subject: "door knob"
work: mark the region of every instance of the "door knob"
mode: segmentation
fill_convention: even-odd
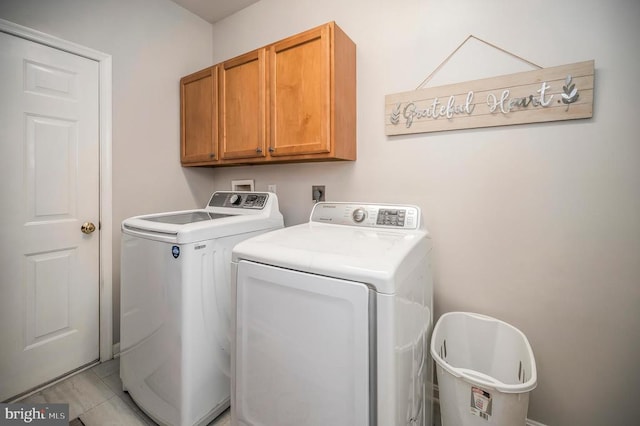
[[[94,224],[90,222],[85,222],[81,227],[81,231],[85,234],[90,234],[94,232],[96,228]]]

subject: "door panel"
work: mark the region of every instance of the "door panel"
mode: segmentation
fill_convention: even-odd
[[[0,400],[5,400],[98,359],[99,355],[99,231],[89,234],[81,233],[83,222],[91,222],[99,227],[99,138],[98,115],[98,63],[94,61],[4,33],[0,33],[0,124],[0,196],[2,200],[0,277]]]
[[[222,159],[257,158],[266,156],[266,82],[265,49],[259,49],[223,63],[220,67],[220,99],[219,103],[220,113],[220,135],[222,154]]]
[[[25,90],[32,93],[45,95],[59,98],[63,98],[74,101],[78,99],[78,79],[76,74],[70,70],[60,69],[41,63],[24,60],[25,80]]]
[[[270,50],[270,59],[271,137],[270,143],[274,150],[270,155],[277,156],[330,153],[331,119],[330,110],[331,106],[330,87],[331,82],[330,35],[328,27],[324,26],[319,28],[285,40],[272,46]]]
[[[238,267],[237,284],[235,373],[235,408],[240,424],[252,425],[361,426],[369,425],[370,393],[370,371],[369,356],[374,344],[369,338],[370,326],[369,317],[374,308],[370,304],[370,290],[364,284],[292,271],[241,260]]]
[[[75,250],[60,250],[55,252],[43,253],[25,256],[25,267],[26,300],[27,304],[25,314],[25,344],[28,349],[55,339],[63,337],[73,332],[69,322],[71,315],[69,311],[70,304],[70,265],[74,264]]]
[[[50,220],[57,216],[65,216],[70,218],[75,216],[75,190],[77,186],[76,175],[71,173],[70,166],[78,160],[76,156],[78,149],[77,127],[75,122],[46,117],[26,115],[26,152],[28,164],[26,172],[27,181],[28,211],[28,218],[32,221]]]
[[[181,159],[182,163],[210,162],[218,159],[217,118],[217,101],[218,67],[214,66],[181,79]]]

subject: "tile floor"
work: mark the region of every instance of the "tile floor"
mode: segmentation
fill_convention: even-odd
[[[70,426],[102,426],[106,425],[137,426],[155,425],[156,423],[138,408],[129,395],[122,390],[122,385],[119,375],[119,359],[114,359],[95,366],[24,399],[19,402],[34,403],[69,403],[69,410]],[[208,425],[210,426],[230,426],[230,421],[229,409]]]
[[[70,426],[103,426],[107,425],[130,426],[152,426],[157,424],[140,410],[128,394],[122,390],[122,383],[119,376],[119,359],[113,359],[71,377],[24,399],[18,402],[35,403],[69,403]],[[208,426],[230,426],[230,415],[228,410],[211,422]],[[439,404],[434,404],[434,426],[440,426]]]

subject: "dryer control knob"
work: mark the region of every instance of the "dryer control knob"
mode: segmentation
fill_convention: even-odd
[[[352,214],[352,218],[356,223],[360,223],[364,221],[366,217],[366,211],[362,208],[358,208],[354,210]]]

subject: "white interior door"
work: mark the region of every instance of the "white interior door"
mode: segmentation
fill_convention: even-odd
[[[99,177],[98,62],[0,32],[0,212],[0,402],[99,359]],[[84,234],[80,228],[85,221],[95,224],[96,232]]]

